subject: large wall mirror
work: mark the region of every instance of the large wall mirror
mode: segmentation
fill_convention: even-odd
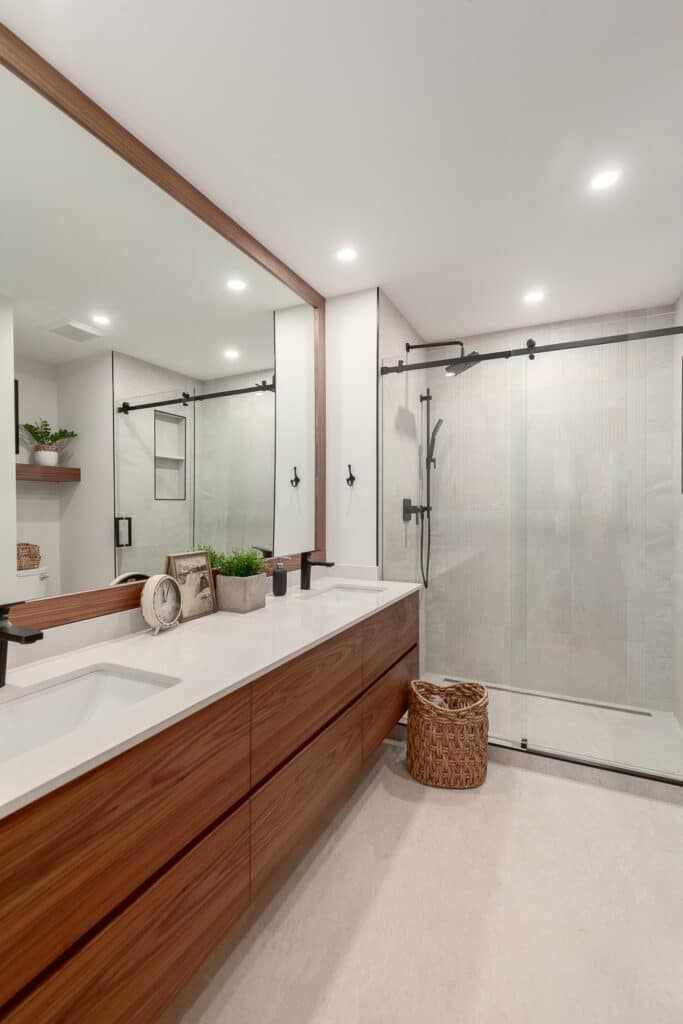
[[[316,368],[320,310],[165,191],[7,68],[0,67],[0,115],[3,126],[3,156],[0,162],[0,374],[3,462],[0,599],[34,599],[107,587],[123,572],[162,572],[166,554],[209,545],[220,551],[251,545],[276,558],[322,547],[316,532]],[[48,434],[61,430],[77,434],[52,446]]]

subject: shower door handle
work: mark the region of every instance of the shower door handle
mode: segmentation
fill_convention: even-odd
[[[132,517],[116,516],[114,520],[115,528],[115,547],[132,547]],[[124,523],[127,525],[122,529]]]

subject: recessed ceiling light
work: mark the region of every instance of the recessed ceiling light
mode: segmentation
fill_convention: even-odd
[[[234,360],[239,358],[239,352],[234,349],[226,349],[224,352],[224,357],[230,360]]]
[[[104,314],[94,314],[90,317],[93,323],[99,326],[109,326],[111,322],[110,317]]]
[[[529,304],[535,304],[544,300],[545,294],[543,290],[538,288],[528,291],[524,296],[524,301]]]
[[[230,290],[238,292],[245,290],[247,286],[245,281],[237,278],[228,279],[227,286]]]
[[[357,251],[351,247],[341,247],[336,252],[336,257],[339,262],[348,263],[355,261],[358,255]]]
[[[609,188],[616,184],[621,177],[621,170],[614,168],[606,169],[594,175],[590,181],[590,188],[594,191],[601,191]]]

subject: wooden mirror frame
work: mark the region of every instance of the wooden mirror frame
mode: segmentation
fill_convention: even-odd
[[[0,22],[0,63],[47,99],[210,227],[276,277],[314,308],[315,392],[315,555],[322,559],[325,554],[325,299],[303,279],[126,129],[4,25]],[[139,607],[142,583],[133,583],[34,600],[14,609],[11,618],[15,624],[48,628]],[[290,571],[300,568],[300,554],[278,558]],[[270,573],[276,559],[269,559]]]

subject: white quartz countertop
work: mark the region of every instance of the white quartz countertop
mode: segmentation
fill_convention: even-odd
[[[186,623],[158,635],[146,631],[38,661],[8,672],[6,692],[0,691],[0,717],[6,701],[22,695],[18,691],[101,664],[145,672],[179,681],[136,703],[118,708],[104,721],[92,722],[0,763],[0,819],[298,655],[420,589],[416,584],[381,581],[352,580],[329,577],[316,581],[308,593],[292,588],[286,597],[268,597],[266,607],[245,615],[220,612]],[[322,593],[335,588],[343,590],[342,600]]]

